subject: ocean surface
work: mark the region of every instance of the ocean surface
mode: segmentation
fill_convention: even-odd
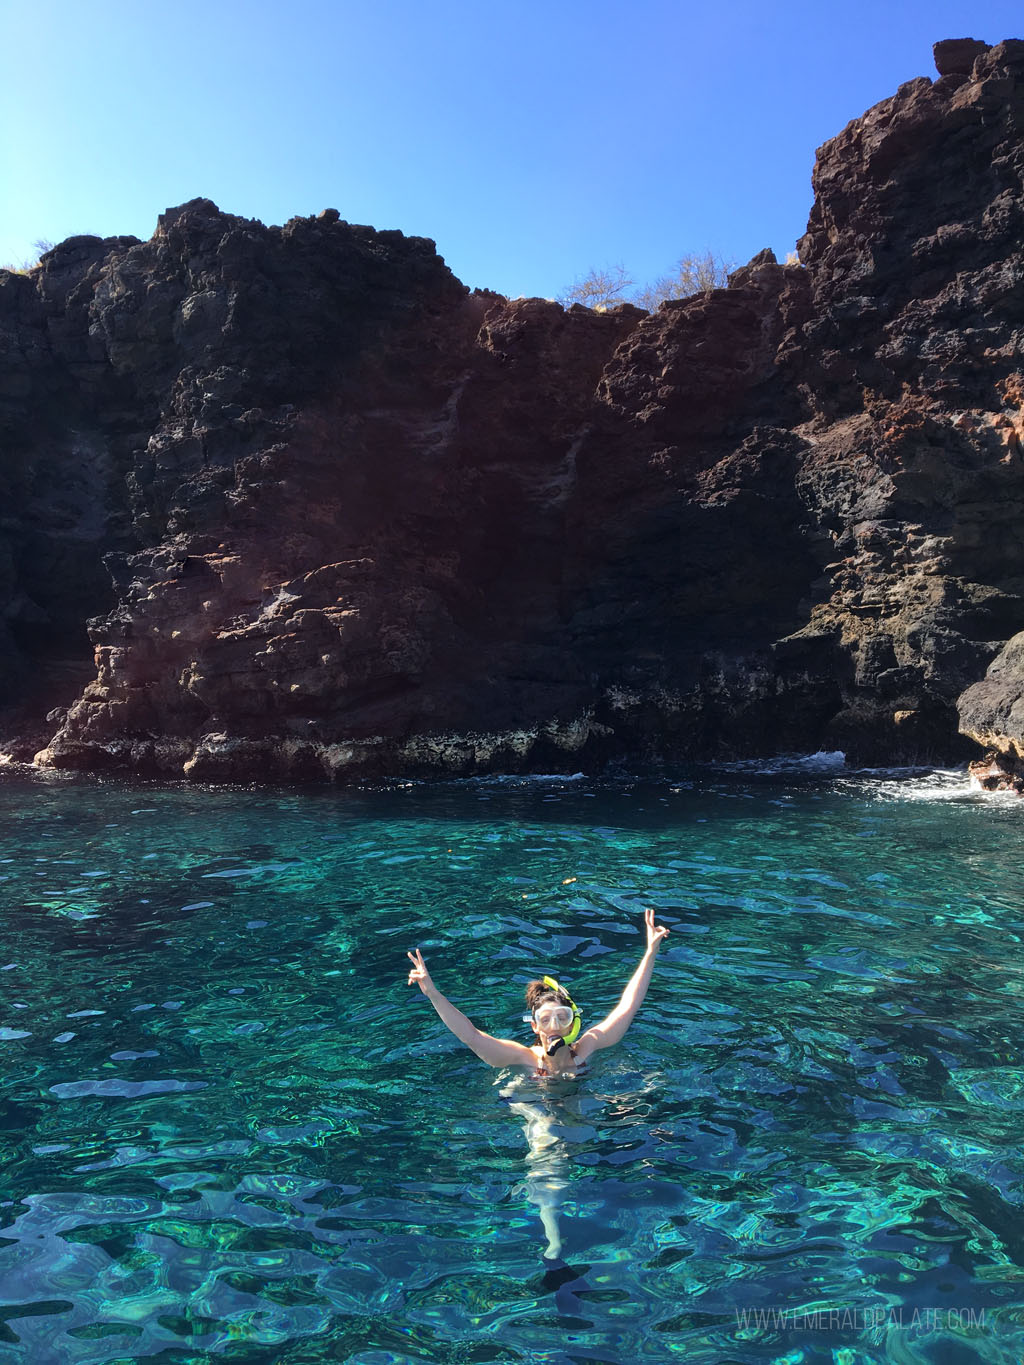
[[[294,792],[139,785],[6,774],[0,784],[0,1058],[0,1361],[45,1365],[153,1361],[312,1365],[319,1362],[779,1362],[1019,1362],[1024,1356],[1024,800],[973,794],[963,771],[849,772],[837,754],[614,781],[556,777]],[[407,949],[421,947],[437,986],[487,1032],[528,1042],[522,987],[545,972],[564,980],[591,1024],[613,1007],[640,958],[645,906],[669,927],[646,1002],[622,1044],[595,1056],[581,1079],[556,1084],[486,1066],[452,1037],[408,977]]]

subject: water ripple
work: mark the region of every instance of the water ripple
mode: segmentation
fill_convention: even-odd
[[[1019,1359],[1024,1351],[1018,1308],[1024,1271],[1020,1001],[1024,984],[1016,805],[979,800],[960,773],[852,773],[830,754],[814,761],[615,784],[564,776],[305,795],[8,779],[0,787],[5,846],[1,890],[10,936],[2,1027],[7,1084],[0,1105],[4,1177],[0,1239],[0,1357],[14,1363],[237,1358],[255,1361],[686,1360],[720,1362]],[[546,971],[569,983],[589,1025],[613,1007],[642,950],[641,914],[649,904],[670,929],[645,1006],[621,1047],[595,1056],[583,1080],[554,1083],[486,1068],[455,1042],[421,995],[405,987],[405,948],[420,944],[440,987],[485,1030],[524,1040],[522,986]],[[848,1325],[750,1324],[749,1311],[807,1312],[846,1311]],[[540,1258],[554,1227],[565,1259],[552,1267]],[[939,1316],[927,1332],[911,1319],[925,1308]]]

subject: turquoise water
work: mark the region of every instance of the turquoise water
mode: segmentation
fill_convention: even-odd
[[[1015,1362],[1024,1357],[1022,801],[971,797],[962,774],[854,775],[826,769],[597,784],[582,779],[410,785],[345,793],[204,790],[8,777],[0,785],[3,924],[0,1133],[0,1362],[493,1362]],[[642,954],[642,910],[650,904],[670,930],[644,1007],[620,1047],[596,1055],[584,1079],[554,1084],[491,1069],[458,1045],[407,977],[406,949],[421,946],[438,987],[488,1032],[524,1040],[522,985],[546,971],[565,979],[591,1023],[612,1007]],[[561,1261],[542,1260],[552,1228],[561,1240]]]

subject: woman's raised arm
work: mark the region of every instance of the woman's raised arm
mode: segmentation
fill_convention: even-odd
[[[408,976],[408,984],[417,984],[430,1001],[438,1015],[453,1034],[482,1060],[492,1066],[522,1065],[535,1066],[537,1060],[531,1049],[515,1041],[498,1039],[480,1030],[435,987],[426,968],[421,951],[417,948],[414,953],[408,951],[407,956],[413,964]]]
[[[655,925],[653,908],[645,910],[645,923],[647,934],[647,947],[639,965],[627,985],[617,1006],[598,1024],[584,1033],[575,1046],[576,1060],[581,1060],[594,1051],[611,1046],[620,1041],[629,1027],[647,992],[655,960],[662,941],[670,931],[664,926]]]

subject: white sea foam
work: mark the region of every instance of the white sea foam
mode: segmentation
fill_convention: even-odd
[[[974,802],[997,800],[1019,801],[1015,794],[985,792],[970,778],[966,767],[952,769],[886,768],[851,770],[837,782],[837,789],[856,792],[876,800],[906,803],[911,802]]]
[[[479,785],[533,785],[583,781],[586,776],[582,771],[569,774],[550,773],[544,774],[486,774],[472,777],[464,780]]]
[[[800,773],[833,773],[844,769],[846,765],[845,753],[841,751],[822,751],[811,754],[788,753],[771,757],[710,764],[718,771],[755,773],[767,776]]]

